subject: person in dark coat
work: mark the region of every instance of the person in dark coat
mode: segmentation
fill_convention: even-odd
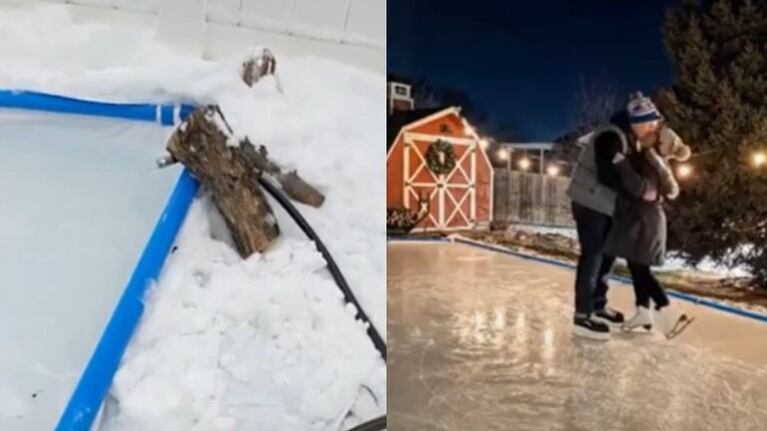
[[[635,127],[630,121],[628,111],[622,110],[613,116],[608,124],[594,131],[582,149],[568,188],[567,193],[572,201],[572,210],[580,245],[580,254],[576,271],[575,296],[574,334],[595,339],[608,339],[610,332],[608,324],[620,324],[624,322],[623,314],[607,306],[607,280],[613,265],[615,258],[605,252],[605,243],[611,227],[618,195],[655,196],[651,185],[635,172],[633,166],[626,158],[636,143],[635,126],[644,131],[642,124],[656,124],[658,119],[652,112],[634,115]]]
[[[639,117],[647,118],[648,112],[656,112],[658,119],[652,122],[634,122],[631,127],[637,140],[626,154],[620,153],[613,160],[617,163],[629,163],[632,169],[628,176],[625,170],[619,170],[623,183],[635,182],[639,187],[628,187],[618,194],[610,232],[606,240],[605,254],[626,259],[632,278],[636,299],[637,310],[635,315],[623,324],[623,328],[629,330],[640,327],[651,328],[654,322],[657,328],[668,337],[675,328],[676,321],[687,316],[674,316],[669,308],[670,302],[662,286],[651,272],[651,266],[659,266],[663,264],[666,252],[667,222],[663,204],[664,200],[678,197],[679,187],[668,162],[668,158],[687,159],[690,151],[672,131],[666,130],[660,125],[660,115],[650,100],[639,95],[631,99],[627,109],[628,119]],[[655,304],[654,313],[650,313],[650,299]]]

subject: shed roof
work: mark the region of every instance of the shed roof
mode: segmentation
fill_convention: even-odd
[[[397,111],[387,117],[387,150],[393,145],[401,129],[407,125],[446,109],[450,106],[443,106],[432,108],[418,109],[406,111]]]

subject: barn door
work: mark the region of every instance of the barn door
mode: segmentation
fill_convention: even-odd
[[[476,225],[476,182],[477,144],[474,140],[447,137],[439,138],[435,136],[410,133],[405,135],[405,151],[403,160],[405,177],[404,185],[405,207],[417,211],[420,202],[428,201],[430,210],[428,215],[418,228],[433,231],[441,231],[471,229]],[[438,175],[429,169],[425,155],[430,145],[440,139],[447,140],[452,144],[457,166],[448,174]]]

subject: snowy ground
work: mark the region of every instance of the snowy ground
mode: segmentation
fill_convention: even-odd
[[[194,205],[175,252],[148,300],[147,312],[113,384],[103,429],[224,430],[257,429],[336,430],[386,412],[386,367],[343,301],[320,257],[283,212],[276,211],[285,235],[272,250],[243,262],[233,252],[203,196]],[[380,160],[380,137],[384,135],[384,76],[313,57],[286,58],[277,50],[278,71],[286,94],[279,94],[270,79],[249,90],[237,78],[237,66],[242,55],[214,62],[183,56],[156,42],[152,29],[88,23],[75,24],[62,8],[0,10],[0,87],[34,89],[79,97],[123,101],[219,103],[236,133],[268,147],[272,157],[289,169],[294,168],[326,194],[326,202],[321,209],[300,208],[329,249],[382,336],[386,337],[385,220],[371,215],[384,214],[384,168]],[[144,242],[147,232],[122,231]]]
[[[746,266],[736,266],[730,267],[722,264],[718,264],[709,258],[704,258],[697,266],[690,266],[680,257],[671,255],[666,260],[663,266],[654,268],[657,271],[667,272],[683,270],[694,270],[718,275],[728,277],[747,277],[751,274]],[[556,234],[564,236],[568,238],[577,239],[577,231],[573,228],[551,227],[521,224],[515,224],[510,227],[510,229],[518,230],[542,234]]]
[[[392,243],[388,245],[390,389],[399,395],[390,399],[388,424],[393,429],[454,430],[661,430],[690,431],[721,428],[746,431],[767,429],[767,347],[759,341],[767,334],[765,323],[674,300],[671,305],[697,319],[686,332],[670,342],[657,334],[614,332],[609,342],[595,342],[572,337],[572,291],[573,271],[487,251],[466,245],[437,243]],[[613,282],[609,298],[612,306],[630,312],[633,296],[630,287]]]

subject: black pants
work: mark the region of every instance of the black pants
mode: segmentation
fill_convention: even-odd
[[[649,301],[652,299],[657,308],[665,307],[670,303],[664,289],[651,272],[650,267],[631,262],[627,263],[632,277],[637,306],[649,307]]]
[[[611,217],[573,202],[572,207],[573,216],[575,221],[581,250],[577,266],[575,285],[575,308],[576,314],[587,315],[595,311],[604,308],[607,302],[606,297],[608,287],[607,280],[613,265],[615,258],[604,254],[604,245],[612,222]]]

